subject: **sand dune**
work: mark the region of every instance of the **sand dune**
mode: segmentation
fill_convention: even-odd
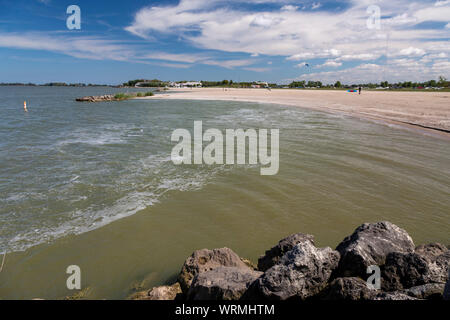
[[[365,91],[360,95],[340,90],[308,90],[274,89],[270,90],[264,89],[235,89],[209,88],[196,88],[192,89],[174,89],[149,99],[179,99],[202,100],[220,100],[243,101],[289,105],[315,109],[330,112],[338,112],[353,116],[386,121],[399,124],[413,128],[420,128],[422,132],[427,132],[450,138],[450,93],[444,92],[397,92],[375,91]]]

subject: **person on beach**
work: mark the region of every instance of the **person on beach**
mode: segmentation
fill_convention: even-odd
[[[359,95],[361,95],[362,88],[363,87],[359,86],[358,91],[359,91]]]

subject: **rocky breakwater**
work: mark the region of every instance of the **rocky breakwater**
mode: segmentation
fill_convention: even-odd
[[[450,283],[449,278],[450,250],[442,244],[437,243],[415,246],[411,238],[406,231],[389,222],[366,223],[356,229],[353,234],[345,238],[335,249],[315,247],[314,236],[300,233],[289,236],[281,241],[259,258],[257,267],[249,261],[241,258],[229,248],[209,250],[205,249],[195,251],[185,262],[178,277],[178,281],[174,285],[158,287],[132,295],[131,299],[166,300],[286,300],[406,300],[429,299],[450,299]],[[367,273],[367,267],[376,265],[380,268],[380,289],[375,289],[368,285],[367,278],[372,275]]]
[[[115,99],[114,95],[103,95],[99,96],[87,96],[75,99],[77,100],[75,101],[82,102],[92,102],[90,103],[97,102],[112,101],[116,101],[119,99]]]
[[[76,98],[77,103],[78,102],[91,102],[89,103],[97,102],[118,101],[119,101],[138,98],[143,98],[152,96],[155,94],[151,91],[147,91],[149,92],[126,93],[118,93],[114,95],[89,96],[82,97],[80,98]]]

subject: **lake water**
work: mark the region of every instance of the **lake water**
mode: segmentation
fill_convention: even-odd
[[[136,287],[145,288],[172,281],[188,255],[200,248],[230,247],[240,255],[254,261],[281,238],[295,232],[314,234],[318,245],[334,247],[361,223],[388,220],[407,230],[417,244],[437,241],[450,245],[450,141],[378,123],[288,106],[235,102],[164,100],[135,100],[91,104],[74,102],[76,97],[117,92],[125,90],[109,88],[0,87],[0,253],[8,252],[0,277],[0,298],[60,298],[74,293],[66,289],[66,267],[73,264],[81,267],[83,288],[90,287],[88,298],[126,298]],[[258,165],[175,166],[170,160],[172,130],[179,128],[192,130],[195,120],[203,120],[203,129],[254,128],[280,129],[280,170],[276,176],[261,176]],[[23,113],[23,100],[28,102],[29,113]]]

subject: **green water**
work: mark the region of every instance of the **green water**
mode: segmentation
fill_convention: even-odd
[[[0,87],[0,252],[8,252],[0,279],[0,299],[58,298],[75,293],[66,289],[66,267],[73,264],[80,266],[82,273],[82,286],[91,288],[88,298],[123,298],[132,293],[135,286],[148,287],[172,281],[188,255],[200,248],[230,247],[240,255],[254,261],[281,238],[296,231],[314,234],[318,245],[334,247],[360,223],[388,220],[407,230],[417,244],[435,241],[450,244],[450,141],[378,123],[285,106],[235,102],[140,100],[92,104],[74,103],[74,97],[119,91],[111,88],[54,88]],[[203,128],[280,128],[280,170],[276,176],[260,176],[259,166],[175,166],[170,160],[171,132],[179,127],[192,130],[194,120],[203,120]],[[27,100],[30,112],[25,115],[22,109],[23,100]]]

